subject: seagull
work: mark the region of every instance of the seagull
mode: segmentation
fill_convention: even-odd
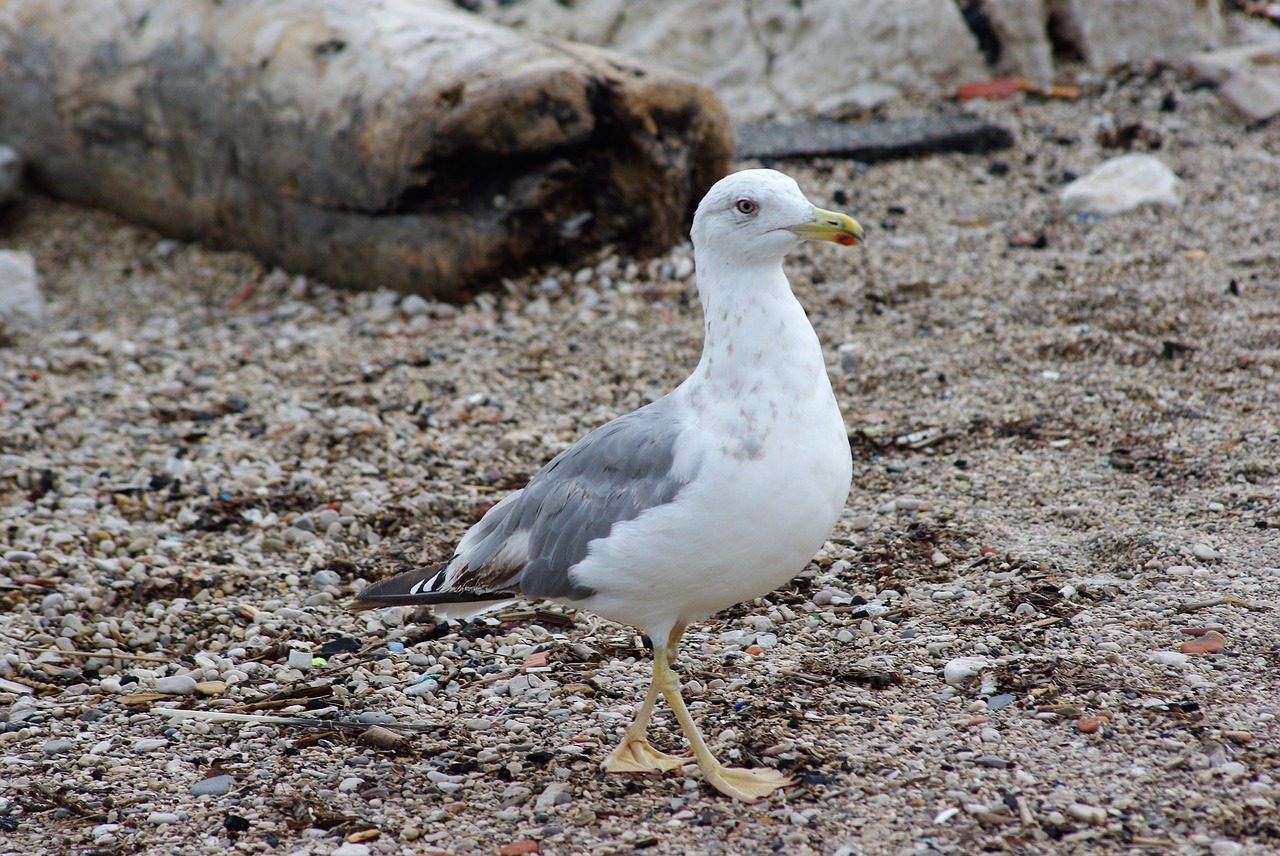
[[[591,432],[552,459],[522,488],[497,503],[464,535],[448,563],[406,572],[368,586],[355,597],[354,609],[429,604],[443,617],[465,617],[519,597],[554,601],[641,629],[653,643],[652,681],[633,722],[602,767],[608,773],[661,773],[695,762],[708,783],[731,798],[750,803],[794,782],[778,770],[726,767],[713,755],[682,699],[679,679],[671,666],[686,627],[736,603],[760,596],[788,581],[808,563],[827,539],[850,494],[852,467],[847,431],[827,374],[820,343],[782,268],[783,257],[803,241],[827,241],[850,246],[864,243],[863,229],[851,216],[814,207],[791,177],[773,170],[751,169],[728,175],[713,186],[696,210],[691,230],[705,335],[701,358],[691,375],[668,394]],[[647,741],[648,726],[659,696],[670,705],[692,749],[692,758],[662,753]]]

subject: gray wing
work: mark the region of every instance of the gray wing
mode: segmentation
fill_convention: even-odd
[[[675,447],[684,426],[675,416],[671,400],[666,397],[605,424],[552,459],[522,490],[495,506],[463,539],[451,564],[446,589],[489,591],[516,587],[527,596],[581,600],[594,592],[570,579],[569,570],[586,556],[591,541],[607,536],[615,524],[634,519],[647,509],[671,502],[694,474],[690,471],[677,478],[673,473]]]

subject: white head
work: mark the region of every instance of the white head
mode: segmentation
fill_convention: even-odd
[[[694,218],[692,236],[698,268],[750,266],[778,262],[802,240],[822,240],[852,245],[863,243],[863,232],[858,223],[846,215],[817,208],[807,200],[794,179],[782,173],[767,169],[750,169],[731,174],[717,182],[700,203]]]

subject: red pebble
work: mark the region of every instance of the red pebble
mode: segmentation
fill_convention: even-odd
[[[1216,631],[1209,631],[1204,635],[1183,643],[1180,647],[1181,652],[1185,654],[1210,654],[1215,653],[1227,645],[1227,640],[1222,634]]]
[[[1208,626],[1206,627],[1188,627],[1180,628],[1179,632],[1184,635],[1196,637],[1203,636],[1210,632],[1225,633],[1225,628],[1220,626]]]
[[[499,849],[499,856],[523,856],[523,854],[531,854],[540,852],[539,844],[535,841],[526,839],[503,846]]]
[[[1077,730],[1082,733],[1089,734],[1097,733],[1101,728],[1110,718],[1104,715],[1095,715],[1079,719],[1077,726]]]
[[[549,651],[539,651],[528,655],[524,660],[520,668],[521,674],[525,673],[530,669],[547,667],[549,663]]]

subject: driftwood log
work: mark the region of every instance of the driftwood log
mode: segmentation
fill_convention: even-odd
[[[26,156],[36,182],[58,197],[106,208],[172,235],[252,251],[267,261],[348,288],[386,287],[448,299],[460,298],[531,262],[573,255],[606,242],[645,253],[684,239],[691,210],[706,188],[729,169],[733,143],[727,118],[712,92],[687,80],[601,50],[521,35],[442,2],[408,0],[8,0],[0,6],[0,137]]]

